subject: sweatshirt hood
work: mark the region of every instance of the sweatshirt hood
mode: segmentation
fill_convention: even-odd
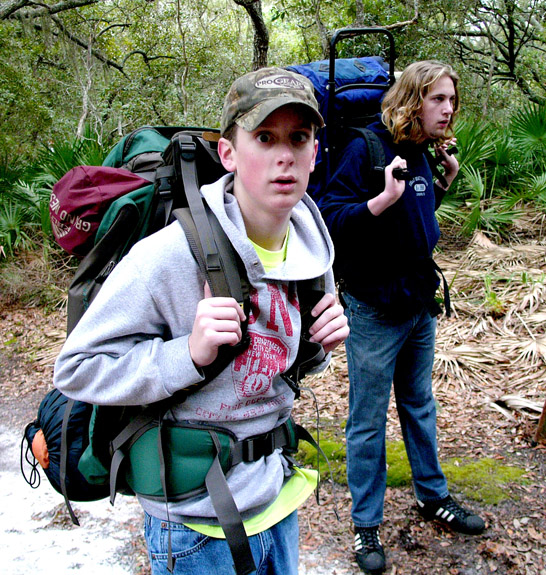
[[[262,279],[271,279],[283,281],[293,281],[318,277],[326,273],[333,266],[334,248],[325,224],[319,211],[312,199],[306,193],[293,209],[289,223],[290,229],[288,240],[287,258],[283,265],[266,273],[249,239],[247,238],[243,218],[237,200],[233,194],[233,174],[227,174],[215,183],[203,186],[201,192],[207,203],[215,214],[228,236],[234,247],[246,264],[250,282]]]

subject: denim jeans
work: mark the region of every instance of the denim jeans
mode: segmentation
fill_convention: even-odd
[[[350,329],[346,345],[350,385],[349,402],[349,416],[346,428],[347,446],[347,468],[348,482],[352,497],[352,516],[354,524],[359,527],[378,526],[383,520],[383,508],[386,485],[386,425],[391,385],[394,389],[396,403],[406,450],[411,467],[415,494],[421,501],[436,501],[448,495],[447,483],[440,466],[437,453],[435,400],[432,391],[432,369],[434,356],[436,320],[424,309],[410,318],[402,320],[386,318],[382,313],[345,292],[343,296],[347,305],[346,312]]]
[[[176,560],[174,575],[234,575],[233,559],[226,540],[213,538],[199,533],[180,524],[171,522],[172,553]],[[256,567],[255,575],[297,575],[299,555],[298,548],[298,538],[299,532],[297,510],[271,528],[263,532],[249,537],[250,546]],[[167,567],[168,549],[168,523],[145,513],[145,536],[151,567],[152,575],[168,575]]]

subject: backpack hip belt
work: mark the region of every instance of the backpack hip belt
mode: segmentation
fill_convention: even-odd
[[[113,458],[110,473],[111,501],[113,502],[122,470],[123,480],[133,492],[149,499],[175,501],[183,500],[206,491],[206,476],[213,463],[214,458],[218,456],[223,473],[227,474],[237,463],[258,461],[262,457],[270,455],[277,449],[282,448],[288,456],[296,451],[300,437],[299,428],[291,419],[269,432],[238,441],[233,433],[222,427],[189,422],[155,421],[139,422],[133,425],[140,428],[132,434],[122,432],[112,443]],[[166,494],[162,480],[163,472],[165,476]],[[214,439],[218,439],[219,451]]]
[[[151,419],[146,414],[132,421],[127,427],[112,443],[113,453],[110,475],[111,503],[117,490],[116,480],[121,464],[125,458],[123,451],[124,446],[128,454],[125,476],[127,484],[138,494],[146,498],[169,502],[183,499],[207,491],[219,522],[222,527],[232,554],[237,575],[248,575],[256,569],[243,523],[226,480],[226,473],[237,463],[255,461],[274,452],[278,448],[284,449],[288,457],[296,451],[300,437],[316,445],[314,440],[305,429],[294,423],[291,419],[269,432],[238,441],[232,432],[220,427],[187,423],[164,421],[162,417]],[[172,572],[174,568],[174,559],[170,550],[167,569]],[[167,517],[169,526],[169,551],[171,546],[170,521]],[[134,431],[140,424],[140,431]]]

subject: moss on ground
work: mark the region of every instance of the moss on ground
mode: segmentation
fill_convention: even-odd
[[[491,458],[484,458],[480,460],[451,458],[442,462],[442,468],[453,491],[461,492],[464,496],[486,504],[497,504],[513,496],[509,488],[510,484],[526,484],[525,470],[516,466],[506,465],[499,461]],[[322,429],[320,445],[329,461],[335,482],[346,486],[346,451],[342,433],[339,429]],[[411,486],[411,471],[403,441],[389,442],[387,444],[387,485],[391,487]],[[317,468],[317,455],[315,449],[306,443],[301,443],[297,459],[303,466]],[[322,480],[329,479],[329,471],[327,463],[321,455],[319,469]]]

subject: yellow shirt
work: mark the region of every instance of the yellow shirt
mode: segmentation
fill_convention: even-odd
[[[318,472],[313,470],[294,468],[295,474],[285,483],[278,496],[272,504],[261,513],[243,522],[247,535],[251,536],[264,531],[277,524],[299,507],[309,496],[316,488],[318,481]],[[202,524],[195,524],[185,523],[186,527],[208,536],[221,539],[225,538],[222,527]]]

